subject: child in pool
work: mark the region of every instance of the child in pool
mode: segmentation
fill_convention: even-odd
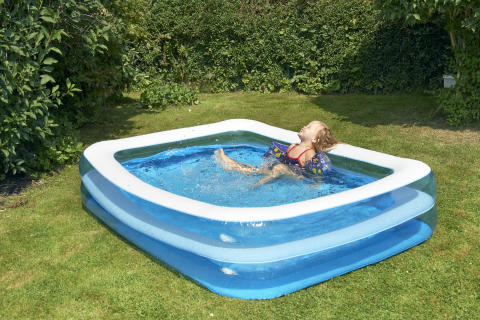
[[[332,150],[338,142],[331,134],[330,129],[322,121],[312,121],[299,131],[298,136],[300,139],[300,144],[291,144],[288,148],[284,158],[284,163],[278,163],[273,166],[268,167],[263,164],[259,169],[248,164],[244,164],[236,161],[228,157],[221,148],[215,152],[217,160],[225,170],[233,170],[245,174],[259,173],[265,176],[252,187],[258,186],[281,176],[285,175],[289,175],[300,178],[303,177],[297,173],[295,169],[299,167],[303,168],[307,162],[311,160],[319,151],[324,152]]]

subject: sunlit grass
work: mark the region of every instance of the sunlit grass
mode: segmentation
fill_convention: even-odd
[[[429,118],[436,105],[431,97],[420,95],[372,96],[355,95],[311,97],[293,94],[230,93],[201,96],[201,103],[196,106],[173,107],[161,112],[150,112],[139,108],[136,94],[130,94],[125,102],[106,112],[99,123],[82,128],[82,138],[86,145],[99,141],[215,122],[232,118],[250,118],[295,131],[312,119],[322,120],[330,126],[335,136],[343,142],[395,155],[425,161],[433,170],[437,179],[438,226],[430,240],[403,253],[378,263],[280,298],[262,301],[247,301],[222,297],[214,294],[153,259],[119,237],[82,209],[79,189],[80,179],[77,166],[70,166],[45,179],[45,183],[30,187],[24,194],[8,199],[8,203],[15,203],[15,197],[25,199],[0,211],[0,319],[34,318],[41,319],[131,319],[146,318],[169,319],[316,319],[332,318],[361,319],[367,318],[428,319],[475,319],[480,313],[480,252],[479,248],[480,222],[479,168],[480,150],[480,132],[478,128],[449,129],[441,120]]]

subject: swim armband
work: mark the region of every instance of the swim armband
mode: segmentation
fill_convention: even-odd
[[[273,157],[277,158],[280,162],[285,162],[285,158],[287,153],[288,147],[289,146],[285,145],[272,141],[269,148],[265,154],[264,153],[264,157]]]
[[[319,151],[309,160],[304,163],[303,169],[311,173],[316,174],[320,174],[331,171],[331,163],[327,155],[320,151]],[[273,157],[277,158],[280,162],[284,163],[287,154],[288,146],[272,141],[268,150],[264,155],[264,157]]]
[[[314,174],[319,174],[326,173],[331,171],[331,164],[330,160],[327,155],[320,151],[315,154],[315,155],[312,159],[305,162],[304,167],[306,170]]]

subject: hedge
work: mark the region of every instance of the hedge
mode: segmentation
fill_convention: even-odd
[[[357,0],[317,1],[297,0],[271,1],[265,0],[250,1],[238,0],[131,0],[131,5],[137,7],[135,19],[129,25],[130,52],[132,63],[139,71],[159,75],[163,80],[196,84],[206,91],[220,92],[240,89],[260,91],[283,91],[294,90],[309,94],[317,94],[327,92],[358,92],[381,93],[429,89],[440,86],[442,73],[448,63],[448,33],[434,25],[423,25],[408,27],[383,19],[370,1]]]

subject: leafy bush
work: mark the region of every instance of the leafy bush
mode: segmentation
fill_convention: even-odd
[[[455,87],[441,90],[438,99],[440,108],[447,117],[447,121],[452,125],[456,126],[469,123],[476,122],[480,124],[480,39],[475,39],[475,35],[471,34],[471,40],[468,46],[459,49],[455,56],[463,63],[459,64],[452,60],[452,70],[458,70]]]
[[[480,65],[480,37],[479,28],[480,24],[479,1],[446,0],[442,1],[433,0],[419,1],[385,0],[380,1],[374,1],[381,10],[383,15],[394,21],[401,21],[407,25],[423,24],[428,22],[437,25],[449,33],[450,47],[453,53],[451,71],[456,74],[456,87],[445,90],[440,90],[439,99],[440,108],[447,116],[448,122],[453,125],[457,125],[480,121],[480,75],[479,71]]]
[[[161,81],[154,81],[150,84],[149,84],[141,94],[140,101],[143,106],[150,109],[157,108],[165,109],[169,105],[180,105],[185,104],[187,105],[198,104],[198,92],[180,84],[174,83],[165,83]]]
[[[132,63],[139,71],[158,75],[165,81],[198,83],[202,89],[218,92],[242,89],[268,92],[294,90],[310,94],[334,91],[379,93],[396,91],[421,90],[431,85],[432,79],[437,79],[439,85],[442,72],[448,62],[447,55],[448,35],[435,25],[421,25],[409,28],[386,20],[380,17],[370,1],[358,0],[287,0],[283,1],[261,0],[255,1],[233,0],[131,0],[139,6],[152,9],[141,9],[129,29],[129,42]]]
[[[96,106],[121,88],[124,81],[120,64],[121,57],[110,37],[112,26],[104,7],[97,1],[63,0],[45,2],[41,0],[0,0],[0,124],[0,181],[8,174],[26,173],[30,174],[51,169],[55,166],[75,160],[81,152],[81,147],[76,138],[73,124],[78,124],[81,117],[88,117]]]
[[[99,113],[104,111],[110,99],[120,97],[122,90],[127,87],[133,76],[133,72],[130,68],[123,43],[123,38],[125,32],[122,21],[117,18],[104,7],[101,1],[95,0],[57,0],[51,5],[58,13],[59,18],[56,26],[64,31],[68,36],[58,46],[63,53],[55,67],[52,76],[56,79],[64,79],[66,75],[81,91],[74,95],[70,95],[62,100],[64,106],[58,111],[76,126],[80,126],[95,119]]]

